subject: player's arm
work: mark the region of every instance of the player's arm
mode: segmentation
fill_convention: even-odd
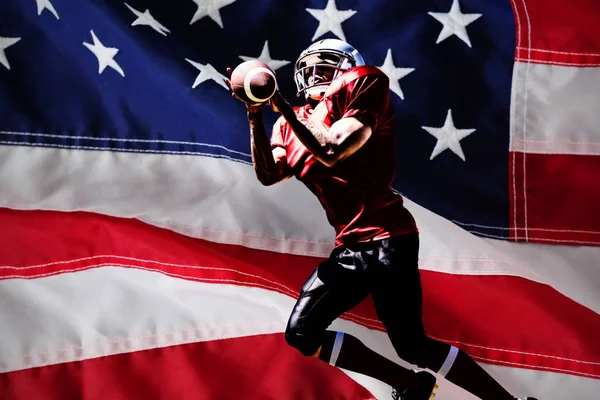
[[[299,118],[287,101],[278,93],[271,99],[271,105],[275,111],[279,111],[288,123],[298,138],[317,160],[329,167],[333,166],[347,158],[355,152],[368,140],[372,133],[372,127],[362,118],[351,117],[343,118],[337,121],[328,128],[320,123],[309,119]]]
[[[262,111],[254,112],[248,111],[248,118],[250,129],[252,159],[254,168],[257,178],[263,185],[268,186],[278,183],[290,177],[291,173],[287,160],[285,150],[280,147],[275,147],[271,150],[271,145],[264,126]]]
[[[247,108],[247,114],[250,128],[251,146],[251,151],[254,169],[258,180],[265,186],[269,186],[291,177],[291,174],[284,148],[276,147],[271,151],[271,144],[268,138],[265,130],[262,111],[265,105],[254,106],[244,103]],[[224,80],[231,90],[231,82],[228,78]],[[231,75],[233,69],[227,68],[228,75]],[[241,101],[235,94],[232,89],[232,96]]]

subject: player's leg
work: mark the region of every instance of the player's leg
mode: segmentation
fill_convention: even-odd
[[[377,274],[377,282],[374,287],[373,298],[378,316],[384,324],[393,345],[399,357],[412,364],[422,368],[427,368],[443,376],[448,380],[484,400],[514,400],[515,398],[496,381],[467,354],[457,348],[426,336],[422,321],[422,292],[420,274],[418,268],[418,253],[419,243],[417,233],[388,240],[381,248],[377,258],[382,261],[377,265],[380,269],[372,271]]]
[[[413,377],[414,373],[392,362],[388,359],[367,348],[362,342],[352,335],[327,329],[336,318],[362,301],[368,294],[369,288],[362,265],[358,265],[354,253],[347,249],[340,254],[336,253],[317,268],[305,283],[289,319],[285,334],[286,341],[306,356],[314,356],[332,365],[366,375],[393,386],[405,387]]]

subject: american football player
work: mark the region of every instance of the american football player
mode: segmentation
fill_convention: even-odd
[[[436,376],[424,370],[406,369],[369,349],[357,337],[328,329],[333,321],[371,294],[376,310],[399,357],[409,363],[436,373],[484,400],[512,400],[516,399],[488,374],[466,353],[451,345],[432,339],[426,335],[422,321],[422,289],[418,266],[419,234],[415,220],[403,203],[403,197],[391,187],[397,166],[393,108],[391,104],[388,77],[376,67],[367,65],[356,48],[339,39],[324,39],[314,43],[301,53],[294,66],[294,78],[298,95],[305,97],[306,105],[293,108],[277,91],[269,102],[270,108],[281,114],[268,137],[262,115],[264,105],[247,105],[253,162],[257,178],[264,185],[272,185],[294,176],[316,195],[336,233],[335,246],[328,259],[319,264],[304,284],[289,319],[285,334],[286,342],[304,355],[316,357],[332,365],[372,377],[392,386],[392,399],[427,400],[434,395]]]

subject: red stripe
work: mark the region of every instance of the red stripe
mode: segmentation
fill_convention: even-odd
[[[0,223],[4,228],[0,234],[0,241],[5,244],[0,252],[0,265],[12,265],[18,268],[0,268],[0,278],[16,277],[31,278],[44,274],[62,273],[83,268],[95,268],[107,263],[134,268],[148,268],[187,279],[225,281],[242,285],[257,286],[296,296],[304,280],[321,259],[274,253],[192,239],[133,220],[125,220],[87,213],[23,212],[4,210],[0,215]],[[550,287],[517,277],[453,275],[422,270],[424,294],[424,323],[429,334],[445,341],[454,342],[474,356],[489,363],[516,363],[526,368],[535,368],[600,378],[600,349],[597,338],[600,327],[600,316],[557,292]],[[369,297],[346,317],[369,327],[383,329],[376,319],[372,303]],[[34,265],[71,260],[79,261],[39,266]]]
[[[600,203],[600,185],[597,184],[600,173],[600,156],[570,155],[525,154],[516,152],[510,154],[511,186],[511,199],[517,199],[512,205],[517,207],[516,219],[517,233],[512,229],[512,238],[525,239],[535,242],[565,244],[600,245],[600,214],[597,210]],[[511,212],[511,228],[515,226],[515,215]],[[517,197],[513,197],[513,178],[515,183]],[[516,168],[512,170],[513,160]]]
[[[31,400],[36,399],[55,400],[72,400],[193,399],[293,399],[314,400],[331,399],[376,400],[367,390],[341,371],[313,358],[307,358],[287,345],[281,334],[274,334],[196,343],[124,354],[19,371],[0,375],[0,397],[5,400]]]
[[[517,58],[526,61],[549,63],[559,63],[563,65],[580,66],[600,66],[600,26],[597,22],[600,18],[600,3],[596,0],[511,0],[517,24]]]

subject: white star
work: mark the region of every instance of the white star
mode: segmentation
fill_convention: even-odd
[[[452,35],[455,35],[466,43],[470,47],[472,47],[467,33],[466,26],[467,26],[482,16],[482,14],[473,13],[471,14],[462,14],[458,0],[453,0],[451,8],[448,13],[437,13],[431,12],[427,13],[443,24],[443,28],[438,37],[436,44],[441,42]]]
[[[117,62],[114,59],[119,50],[120,49],[109,47],[105,47],[100,41],[92,30],[89,32],[91,32],[94,44],[93,45],[85,42],[82,43],[97,57],[99,65],[99,75],[103,72],[107,66],[112,68],[124,77],[125,76],[124,72]]]
[[[38,16],[42,14],[41,13],[44,9],[48,9],[56,18],[57,20],[60,19],[58,14],[54,7],[50,1],[51,0],[36,0],[37,6]]]
[[[475,129],[457,129],[454,125],[451,110],[448,110],[447,116],[443,127],[439,128],[427,127],[423,126],[422,128],[436,138],[437,142],[430,157],[431,160],[446,149],[449,149],[462,159],[465,162],[465,156],[460,145],[460,141],[475,131]]]
[[[383,65],[378,67],[390,78],[390,89],[402,99],[404,99],[404,95],[399,84],[399,80],[415,70],[412,68],[398,68],[394,66],[393,60],[392,53],[390,48],[388,48],[387,54]]]
[[[211,79],[229,91],[229,88],[225,82],[226,77],[218,72],[210,63],[205,65],[191,60],[187,58],[185,60],[187,61],[200,71],[200,72],[191,88],[196,88],[200,84],[207,80]]]
[[[156,31],[162,35],[166,36],[171,31],[161,24],[153,17],[148,9],[143,13],[133,8],[126,3],[124,3],[138,18],[130,25],[132,26],[141,25],[145,25],[149,26]]]
[[[0,63],[5,66],[8,70],[10,70],[10,66],[4,50],[21,40],[21,38],[16,38],[0,37]]]
[[[223,29],[223,24],[219,10],[222,8],[235,2],[237,0],[192,0],[198,7],[190,23],[190,25],[203,18],[207,15]]]
[[[315,18],[319,21],[319,25],[312,39],[313,40],[330,31],[344,41],[346,40],[341,24],[346,20],[353,16],[356,12],[355,10],[338,10],[336,6],[335,0],[328,0],[326,8],[322,10],[318,9],[312,9],[306,8],[306,10]]]
[[[265,63],[274,71],[290,63],[290,61],[284,60],[275,60],[271,59],[270,53],[268,45],[268,41],[265,41],[262,51],[258,58],[245,56],[239,56],[243,61],[247,61],[251,60],[256,59]]]

